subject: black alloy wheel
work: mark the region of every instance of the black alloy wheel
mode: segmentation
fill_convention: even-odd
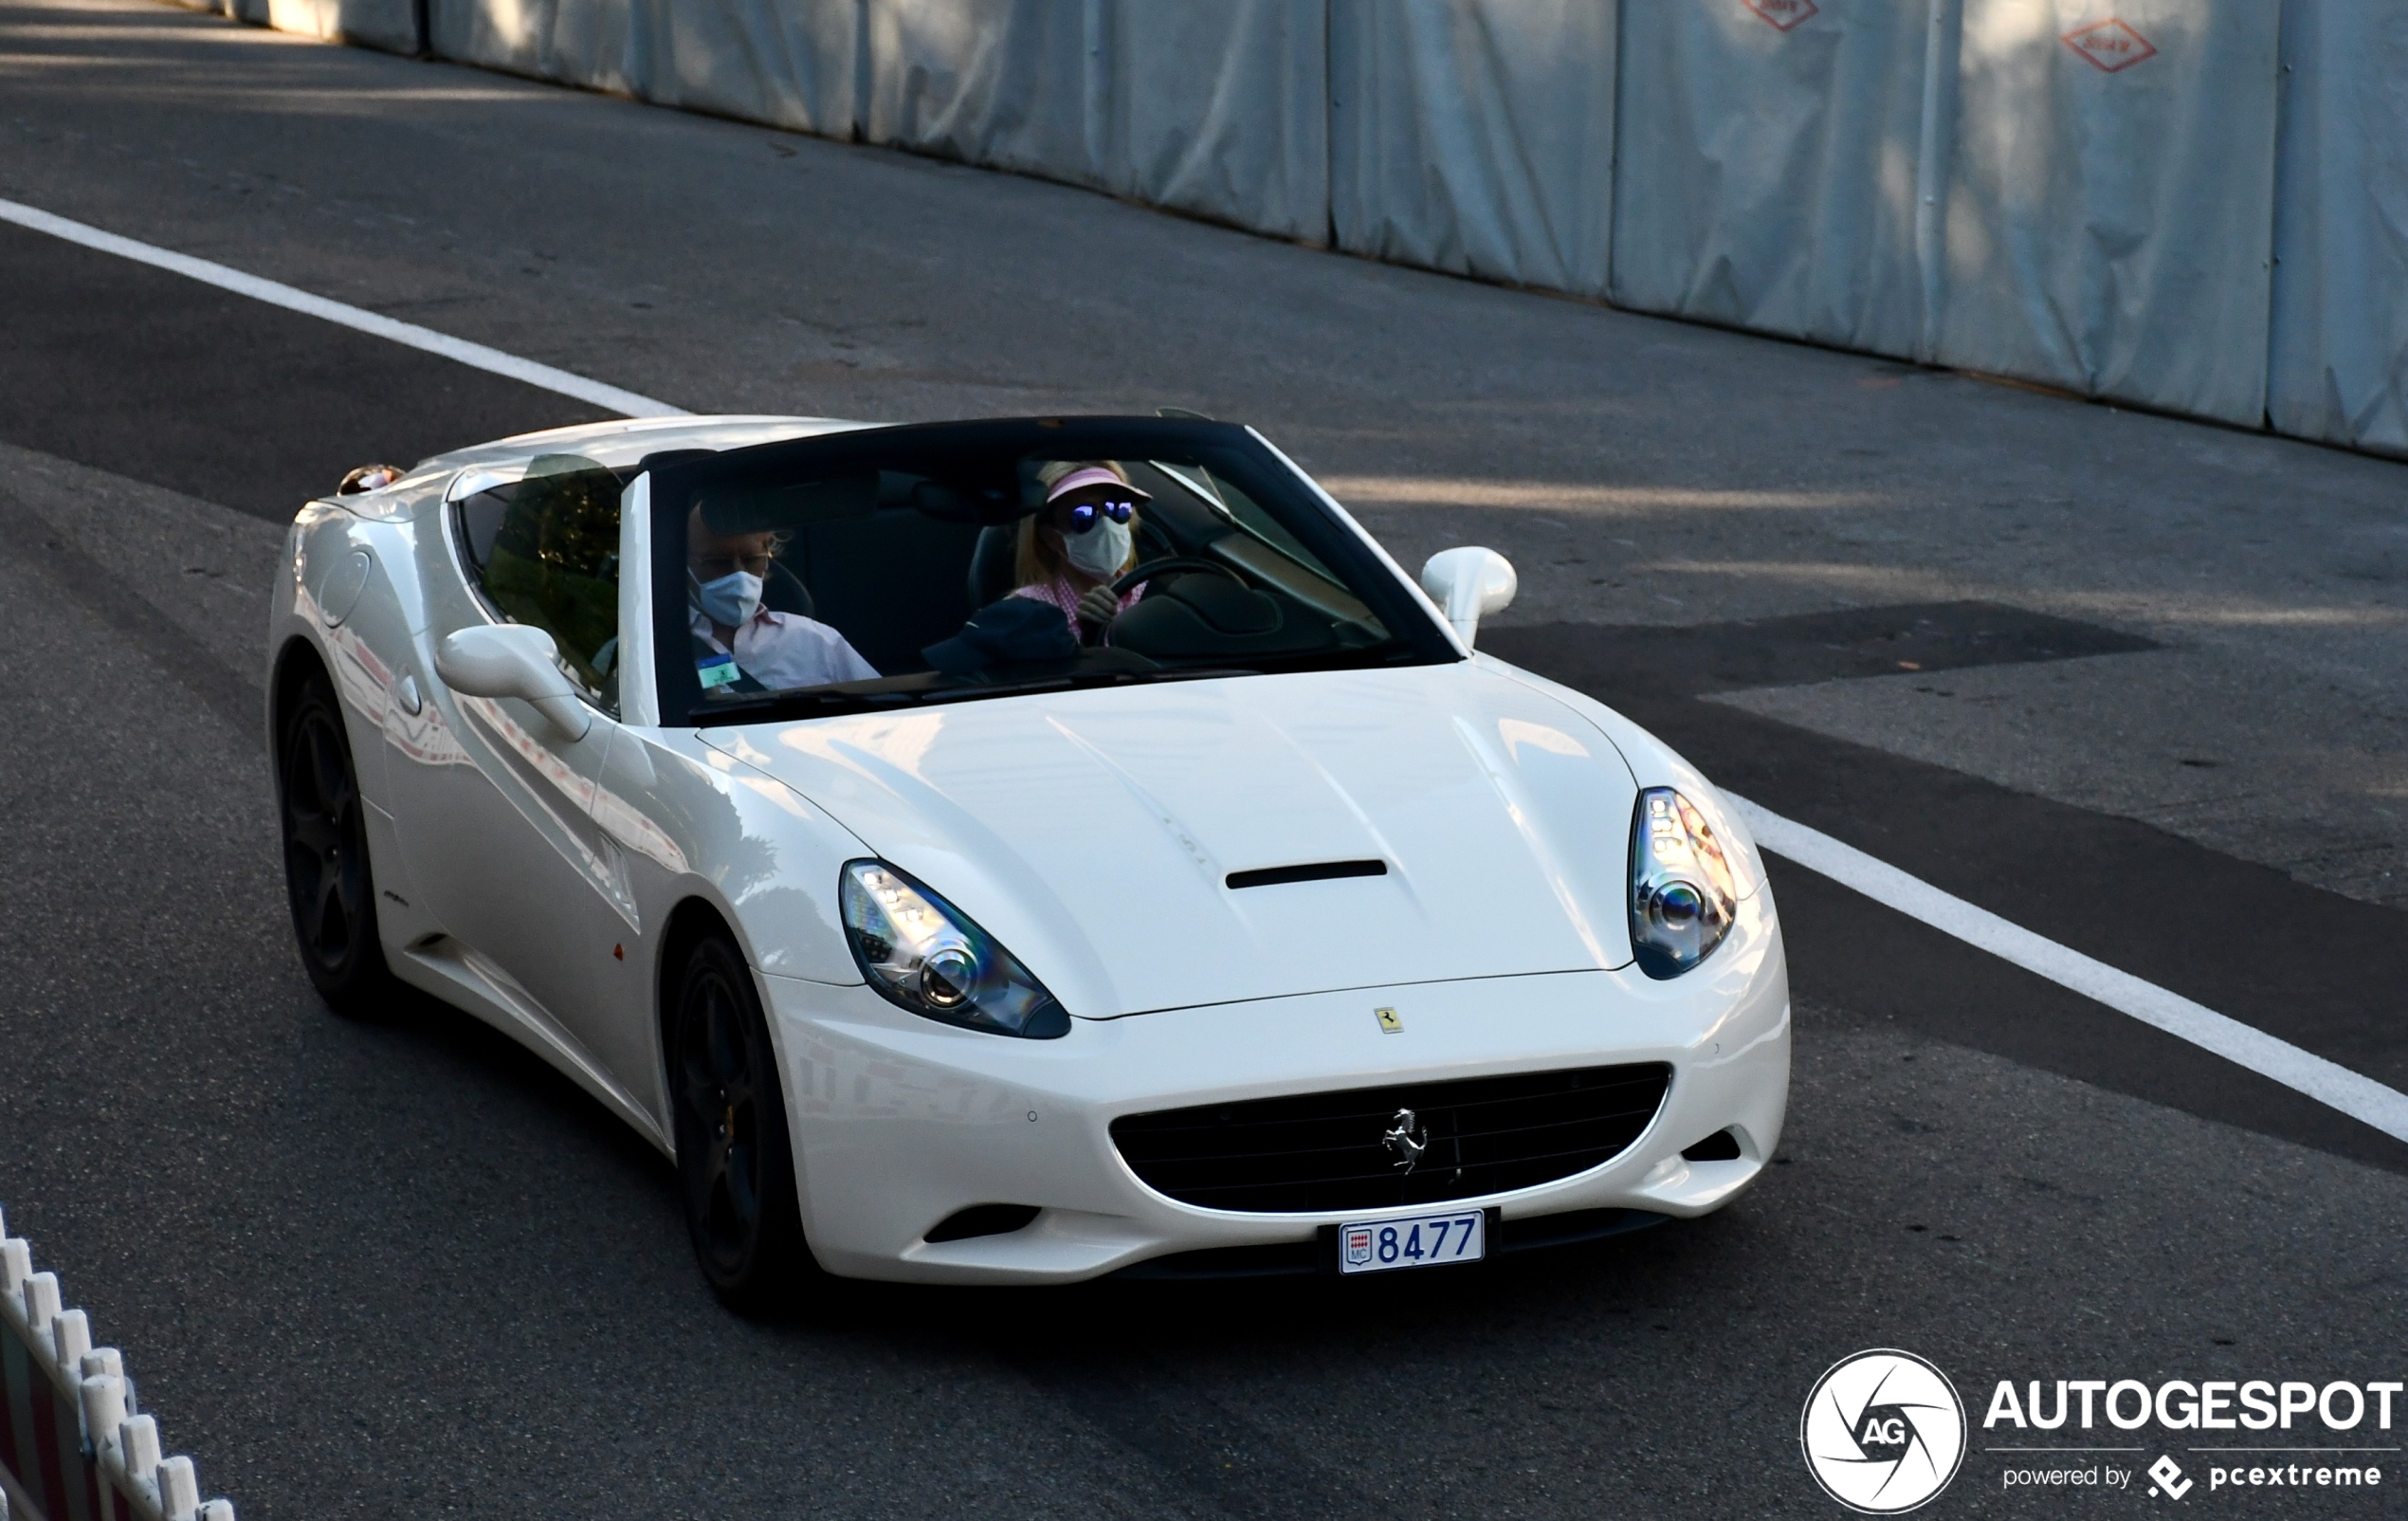
[[[734,943],[722,932],[702,939],[686,958],[670,1030],[676,1149],[689,1231],[702,1271],[723,1304],[754,1313],[776,1307],[812,1269],[800,1222],[792,1150],[773,1050],[750,971]]]
[[[279,752],[282,828],[289,908],[304,968],[324,1001],[338,1014],[358,1016],[380,1012],[393,987],[379,941],[362,799],[337,699],[324,675],[314,673],[302,683],[283,719]]]

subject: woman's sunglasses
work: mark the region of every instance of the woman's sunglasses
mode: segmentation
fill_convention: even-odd
[[[1126,501],[1107,501],[1100,504],[1085,502],[1068,504],[1067,509],[1068,522],[1066,532],[1082,535],[1093,528],[1101,517],[1107,517],[1116,523],[1125,524],[1133,519],[1135,509],[1133,503]]]

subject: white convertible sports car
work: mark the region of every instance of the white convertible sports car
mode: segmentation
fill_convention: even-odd
[[[297,516],[268,634],[269,712],[293,919],[307,972],[332,1007],[365,1011],[405,982],[483,1017],[544,1055],[676,1161],[700,1266],[730,1304],[782,1297],[811,1272],[913,1281],[1053,1283],[1108,1274],[1364,1274],[1459,1263],[1718,1209],[1752,1182],[1779,1143],[1789,1082],[1790,1025],[1783,945],[1760,856],[1728,804],[1684,760],[1609,707],[1471,651],[1479,618],[1511,599],[1513,570],[1488,550],[1448,550],[1414,583],[1329,496],[1252,429],[1193,418],[1070,417],[876,428],[810,419],[678,417],[556,430],[361,475]]]

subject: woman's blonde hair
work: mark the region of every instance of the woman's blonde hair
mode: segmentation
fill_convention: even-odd
[[[1046,585],[1064,578],[1069,567],[1065,553],[1039,531],[1046,510],[1042,508],[1020,521],[1015,540],[1014,577],[1015,586]],[[1105,468],[1129,485],[1125,467],[1116,460],[1049,461],[1036,472],[1040,486],[1047,490],[1073,471],[1092,467]],[[1129,525],[1134,531],[1138,519],[1133,515]],[[1131,556],[1136,557],[1133,542]]]

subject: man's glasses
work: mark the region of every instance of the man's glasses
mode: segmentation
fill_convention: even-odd
[[[773,562],[773,556],[767,553],[742,555],[708,554],[691,557],[688,569],[701,580],[709,581],[739,572],[744,572],[766,578]]]

